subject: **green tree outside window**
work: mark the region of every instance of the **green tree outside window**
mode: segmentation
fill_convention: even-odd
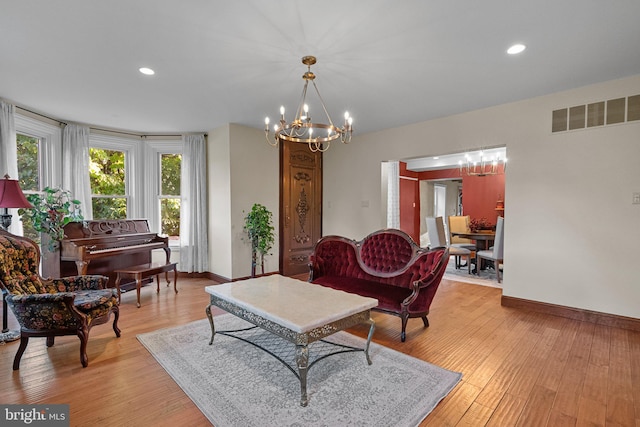
[[[41,189],[40,170],[40,139],[26,135],[18,134],[16,135],[18,166],[18,179],[20,187],[26,195],[38,193]],[[39,243],[40,241],[40,234],[35,228],[31,217],[24,216],[21,218],[23,225],[23,235]]]
[[[161,233],[171,237],[177,237],[180,233],[180,200],[181,172],[181,154],[162,154],[160,157],[161,179],[160,211],[161,217]]]
[[[94,148],[90,148],[90,178],[91,190],[93,195],[92,200],[93,217],[96,219],[123,219],[127,218],[127,202],[125,182],[125,153],[122,151]]]

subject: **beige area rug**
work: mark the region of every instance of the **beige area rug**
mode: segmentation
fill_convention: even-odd
[[[492,287],[502,288],[501,284],[497,282],[495,271],[492,267],[481,271],[480,274],[469,274],[467,266],[462,267],[459,269],[455,269],[455,258],[451,257],[446,269],[443,277],[444,279]],[[500,276],[504,276],[504,272],[502,272]],[[472,272],[474,267],[472,264]],[[463,260],[464,264],[467,261]]]
[[[298,379],[286,366],[271,355],[251,344],[232,337],[216,334],[213,345],[208,345],[211,334],[208,319],[203,319],[189,324],[138,335],[138,339],[216,427],[259,426],[417,426],[458,383],[463,374],[450,371],[373,343],[369,349],[373,365],[368,365],[363,352],[347,352],[323,358],[309,369],[307,387],[309,402],[307,407],[300,406],[300,384]],[[216,331],[233,330],[252,325],[230,314],[215,317]],[[332,342],[363,348],[365,340],[345,332],[340,332],[327,338]],[[264,338],[282,348],[291,347],[291,358],[294,353],[294,345],[258,328],[250,333]],[[310,345],[310,360],[320,355],[328,345],[320,342]]]

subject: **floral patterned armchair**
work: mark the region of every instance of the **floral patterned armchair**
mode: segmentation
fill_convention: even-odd
[[[29,239],[0,230],[0,285],[8,303],[20,324],[20,345],[14,359],[13,369],[17,370],[30,337],[47,337],[47,347],[53,346],[55,336],[76,335],[80,338],[80,357],[83,368],[89,364],[86,349],[90,329],[95,325],[108,322],[111,314],[114,313],[113,329],[117,337],[120,337],[120,330],[117,325],[119,309],[116,289],[106,288],[108,280],[106,276],[90,275],[47,280],[39,275],[40,250],[37,244]]]

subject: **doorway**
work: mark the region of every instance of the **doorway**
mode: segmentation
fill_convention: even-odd
[[[498,215],[504,211],[496,209],[504,204],[505,187],[506,147],[502,146],[476,151],[469,151],[437,156],[423,157],[397,161],[399,173],[399,181],[414,179],[418,181],[418,194],[411,199],[411,190],[402,192],[400,199],[391,197],[391,182],[383,181],[383,205],[387,212],[405,210],[402,215],[410,218],[412,214],[407,214],[406,210],[413,207],[414,227],[411,226],[412,221],[404,221],[400,228],[408,233],[418,241],[426,232],[426,223],[424,218],[428,216],[438,216],[467,215],[477,219],[485,218],[489,224],[495,224]],[[477,173],[478,169],[472,169],[470,174],[464,162],[473,161],[477,157],[484,158],[486,164],[493,164],[493,159],[504,159],[499,163],[495,172]]]
[[[439,184],[434,184],[434,217],[446,217],[446,186]]]
[[[292,276],[308,272],[308,258],[316,243],[322,235],[322,152],[311,153],[306,144],[280,140],[280,234],[279,238],[280,254],[280,273],[285,276]]]

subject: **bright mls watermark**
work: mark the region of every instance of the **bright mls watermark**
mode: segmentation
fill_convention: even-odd
[[[69,412],[69,404],[35,405],[6,405],[0,404],[0,425],[5,426],[23,426],[27,425],[32,426],[61,427],[70,427]]]

